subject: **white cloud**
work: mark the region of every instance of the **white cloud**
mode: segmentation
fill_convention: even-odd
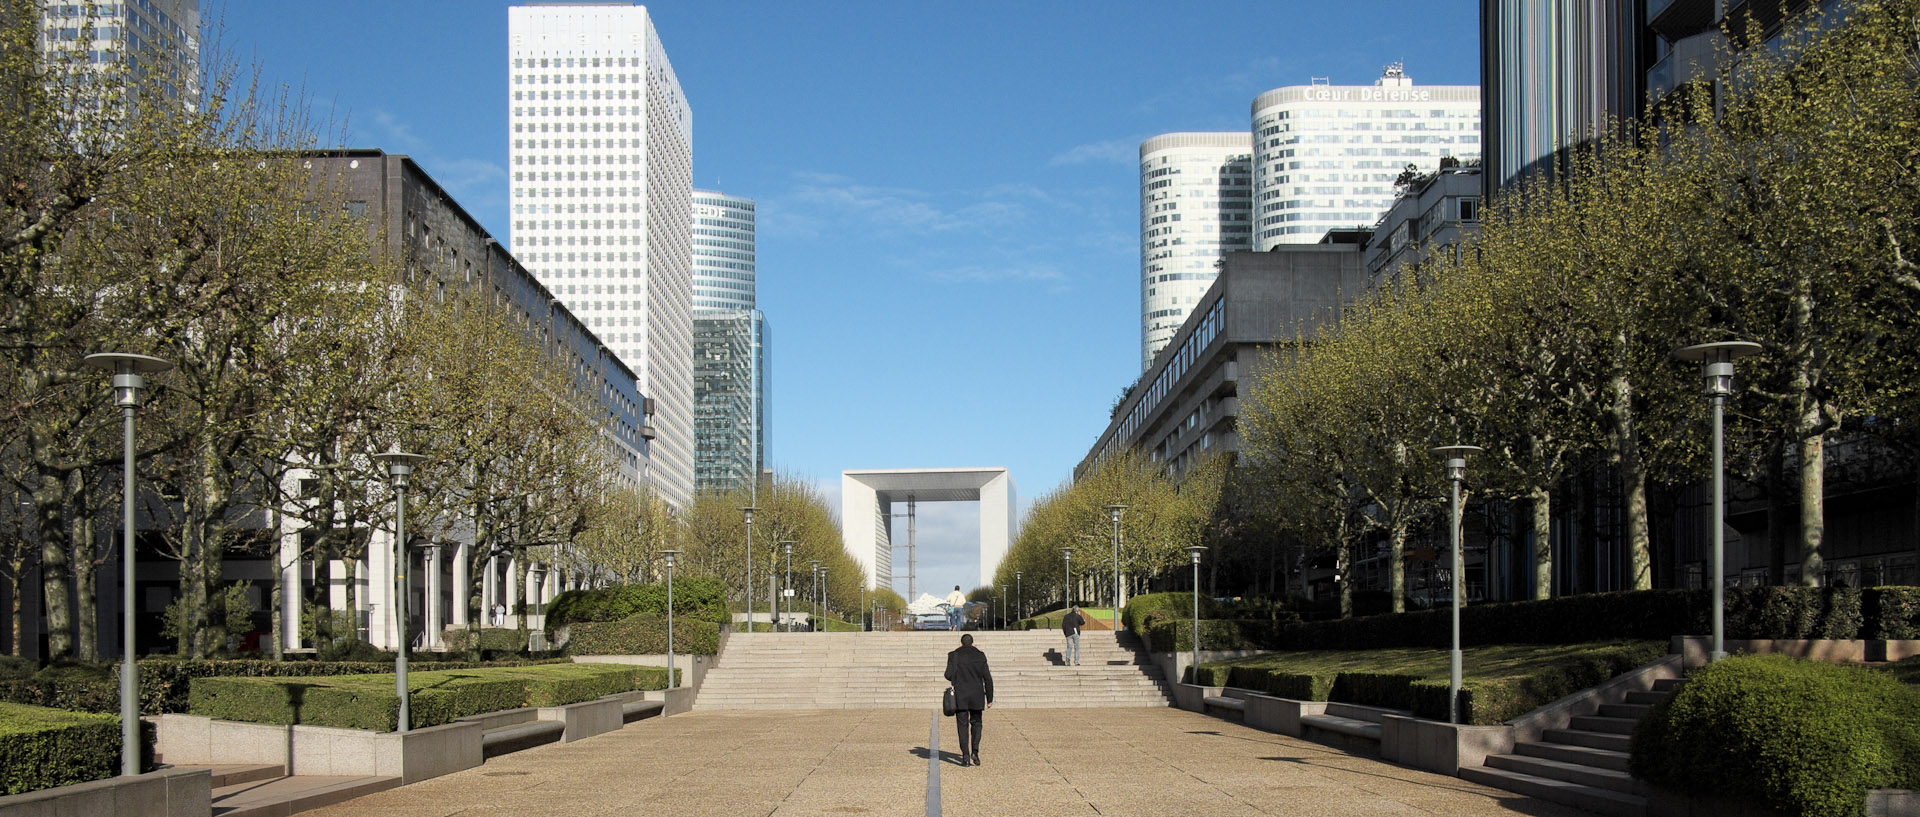
[[[1057,166],[1093,163],[1113,163],[1130,164],[1138,160],[1139,140],[1110,139],[1075,146],[1062,153],[1056,155],[1049,160],[1049,166]]]

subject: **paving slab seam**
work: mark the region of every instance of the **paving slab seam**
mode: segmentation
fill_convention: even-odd
[[[930,717],[930,730],[928,742],[928,756],[929,764],[926,799],[926,817],[941,817],[940,792],[940,751],[938,750],[941,712],[931,712]]]
[[[1047,765],[1049,769],[1071,788],[1080,799],[1096,814],[1102,813],[1092,799],[1047,753],[1041,752],[1033,740],[1020,727],[1017,722],[1010,723],[1010,727],[1020,734],[1023,739]]]
[[[1271,814],[1275,813],[1252,801],[1223,789],[1217,782],[1175,763],[1155,752],[1117,734],[1105,727],[1095,723],[1091,728],[1106,735],[1110,741],[1120,743],[1137,756],[1150,758],[1164,766],[1179,772],[1204,785],[1209,787],[1259,814]]]

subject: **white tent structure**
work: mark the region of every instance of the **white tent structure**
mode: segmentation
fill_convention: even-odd
[[[919,598],[907,605],[907,612],[915,615],[933,613],[946,613],[945,600],[923,593]]]

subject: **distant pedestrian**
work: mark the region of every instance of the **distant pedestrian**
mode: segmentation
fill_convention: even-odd
[[[504,604],[496,604],[492,610],[493,626],[497,628],[504,626],[506,613],[506,608]]]
[[[1080,630],[1086,623],[1086,618],[1082,615],[1079,607],[1076,605],[1071,607],[1067,614],[1062,618],[1062,630],[1066,638],[1065,663],[1077,667],[1080,663]]]
[[[967,603],[967,599],[957,584],[946,599],[950,629],[956,631],[961,629],[964,616],[964,609]]]
[[[973,646],[974,638],[972,634],[963,634],[961,640],[962,646],[949,653],[944,677],[952,684],[955,693],[956,717],[962,766],[979,766],[983,710],[991,707],[994,699],[994,688],[987,660],[983,652]]]

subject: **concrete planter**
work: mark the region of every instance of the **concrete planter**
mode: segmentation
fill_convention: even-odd
[[[1175,706],[1188,711],[1204,713],[1205,709],[1204,698],[1209,697],[1218,697],[1225,688],[1221,687],[1205,687],[1182,683],[1170,684],[1173,694]]]
[[[1515,745],[1514,728],[1507,724],[1481,726],[1444,723],[1388,714],[1381,719],[1381,757],[1389,761],[1450,776],[1457,776],[1460,768],[1483,766],[1488,755],[1510,753]]]
[[[1303,733],[1302,716],[1325,714],[1327,702],[1294,700],[1255,694],[1246,697],[1245,722],[1248,726],[1294,737],[1301,737]]]
[[[0,817],[63,817],[67,815],[87,815],[91,817],[206,817],[211,810],[211,776],[208,770],[168,769],[139,775],[118,777],[44,790],[0,797]]]
[[[674,662],[683,682],[682,686],[698,687],[703,683],[705,676],[714,663],[714,656],[676,654]],[[624,664],[665,668],[667,664],[666,655],[582,655],[571,657],[574,663]]]
[[[398,777],[406,785],[482,764],[482,724],[458,722],[399,733],[300,725],[255,724],[218,720],[196,715],[166,714],[158,717],[158,751],[169,764],[283,764],[291,775],[373,776]]]

